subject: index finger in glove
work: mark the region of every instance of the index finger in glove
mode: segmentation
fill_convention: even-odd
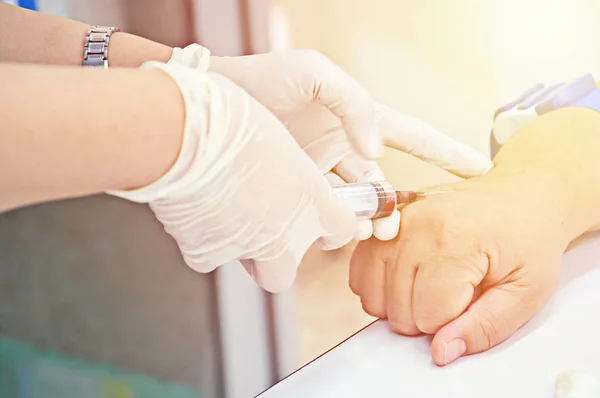
[[[302,77],[299,82],[300,88],[306,96],[316,99],[334,115],[340,119],[350,141],[358,152],[366,158],[373,159],[380,157],[382,152],[382,141],[380,132],[375,120],[375,102],[365,89],[352,77],[324,55],[316,51],[310,50],[296,51],[297,60],[296,67],[301,72],[297,75]]]
[[[296,277],[297,271],[297,267],[296,260],[290,252],[283,252],[280,257],[274,260],[258,261],[253,259],[241,260],[240,262],[248,273],[261,288],[271,293],[278,293],[290,287],[293,283]]]
[[[322,54],[314,50],[295,50],[290,51],[229,58],[214,57],[211,61],[211,69],[227,76],[239,84],[279,117],[283,119],[306,106],[312,101],[317,100],[340,120],[354,148],[367,158],[377,158],[381,155],[383,143],[378,128],[375,123],[375,103],[369,94],[357,81]],[[266,85],[265,78],[271,83]]]
[[[378,104],[376,110],[377,119],[385,145],[392,148],[403,151],[461,177],[467,178],[487,173],[493,166],[492,161],[475,149],[453,139],[423,121],[400,113],[384,105]]]

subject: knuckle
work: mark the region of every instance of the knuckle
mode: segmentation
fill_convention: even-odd
[[[403,207],[401,211],[402,218],[401,227],[402,230],[407,233],[419,230],[428,229],[430,233],[433,226],[437,230],[443,229],[443,214],[437,214],[438,212],[435,208],[431,208],[427,203],[417,201]]]
[[[462,240],[460,237],[465,235],[463,226],[454,211],[445,210],[442,206],[433,206],[424,201],[421,203],[417,202],[407,206],[402,210],[401,215],[400,232],[397,239],[408,242],[414,242],[420,246],[426,245],[429,250],[433,249],[437,252],[442,253],[446,252],[448,248],[455,248],[457,240]]]
[[[364,311],[366,313],[369,315],[379,319],[385,319],[387,316],[385,308],[385,305],[378,300],[365,297],[361,297],[361,304]]]
[[[430,317],[419,317],[415,316],[415,325],[417,329],[426,334],[435,334],[443,326],[434,320]]]

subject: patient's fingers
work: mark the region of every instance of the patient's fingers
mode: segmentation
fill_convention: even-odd
[[[374,238],[372,238],[367,241],[360,243],[357,248],[351,260],[350,283],[353,291],[360,296],[362,306],[366,313],[372,316],[383,319],[386,318],[385,296],[384,292],[385,280],[385,252],[381,242]]]
[[[416,335],[421,333],[414,320],[412,305],[413,287],[418,269],[418,253],[410,241],[404,241],[400,235],[400,239],[394,242],[398,247],[394,257],[388,259],[385,278],[385,296],[387,316],[391,329],[397,333],[405,335]]]
[[[479,285],[488,269],[487,259],[485,255],[478,257],[469,253],[461,255],[453,254],[450,248],[436,250],[432,245],[425,245],[420,255],[423,261],[415,278],[412,300],[412,307],[414,320],[419,330],[427,334],[434,334],[443,326],[463,313],[471,302],[474,294],[475,286]],[[475,264],[479,261],[483,264]]]
[[[440,329],[432,342],[431,351],[434,362],[441,366],[447,365],[463,355],[477,353],[487,350],[504,341],[514,333],[530,319],[534,316],[545,301],[545,297],[532,302],[525,297],[529,295],[522,286],[510,284],[491,288],[487,291],[463,314],[452,322]]]
[[[369,244],[369,241],[361,241],[357,246],[353,254],[350,262],[349,273],[349,286],[352,292],[360,297],[360,280],[362,267],[368,260],[367,252],[364,246]]]

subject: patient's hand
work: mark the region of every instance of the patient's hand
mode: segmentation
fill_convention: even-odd
[[[554,290],[563,254],[574,233],[566,219],[569,209],[561,198],[551,194],[557,187],[553,182],[543,183],[540,175],[493,170],[489,175],[439,188],[456,190],[447,194],[434,195],[407,206],[402,212],[401,230],[396,240],[384,242],[373,239],[360,243],[352,259],[350,273],[350,288],[359,296],[366,312],[376,317],[387,318],[393,331],[404,335],[435,334],[430,351],[436,364],[445,365],[463,355],[484,351],[505,340],[535,315]]]

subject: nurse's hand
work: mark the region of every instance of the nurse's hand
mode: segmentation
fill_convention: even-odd
[[[142,67],[158,68],[169,74],[177,84],[184,100],[185,122],[181,150],[173,166],[155,182],[137,189],[109,193],[137,202],[147,203],[179,247],[187,265],[199,272],[208,272],[228,262],[239,260],[260,286],[271,292],[279,291],[289,286],[294,279],[297,267],[309,247],[315,243],[322,249],[336,249],[350,242],[356,227],[356,218],[352,210],[334,195],[330,186],[314,163],[297,144],[282,123],[274,115],[237,85],[222,75],[212,72],[199,72],[177,64],[149,63]]]
[[[484,176],[432,189],[453,189],[451,193],[435,195],[409,205],[402,210],[402,225],[398,238],[389,242],[371,240],[360,243],[351,261],[350,284],[352,291],[360,296],[364,310],[371,315],[388,320],[392,330],[402,335],[435,334],[430,352],[436,365],[445,365],[464,355],[484,351],[504,341],[535,315],[554,291],[564,251],[576,234],[569,221],[573,209],[570,202],[560,195],[561,185],[548,174],[532,172],[506,172],[496,169]]]
[[[380,156],[384,144],[411,154],[462,177],[469,177],[487,172],[492,166],[491,161],[475,150],[450,138],[421,121],[401,114],[385,106],[377,104],[364,89],[349,75],[323,55],[313,50],[302,50],[263,54],[241,57],[210,57],[210,67],[207,51],[198,45],[192,45],[183,49],[175,49],[171,61],[202,69],[208,68],[229,78],[242,87],[282,121],[299,144],[327,177],[333,186],[356,182],[384,180],[384,175],[374,160]],[[360,220],[355,238],[361,240],[369,238],[373,233],[378,239],[389,240],[397,235],[401,216],[397,211],[388,218],[373,221]]]

